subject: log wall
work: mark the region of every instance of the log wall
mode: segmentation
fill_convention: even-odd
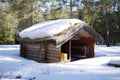
[[[60,48],[58,48],[53,44],[48,44],[47,47],[47,61],[51,63],[58,62],[60,62],[60,52],[61,52]]]
[[[20,56],[24,57],[25,59],[26,55],[26,46],[22,43],[21,42],[20,49]]]
[[[43,44],[24,44],[26,47],[26,58],[34,60],[38,62],[45,62],[46,61],[46,57],[45,54],[46,56],[45,52],[46,50],[45,49],[45,45]]]
[[[60,62],[61,49],[56,47],[57,46],[51,43],[49,44],[29,44],[23,43],[25,44],[21,44],[21,48],[20,53],[21,56],[29,59],[34,60],[38,62],[47,62],[51,63]]]
[[[69,55],[65,55],[68,53],[64,53],[61,51],[61,47],[56,47],[56,45],[51,43],[47,44],[38,44],[40,43],[36,44],[31,44],[25,43],[21,43],[20,54],[21,56],[26,58],[34,60],[38,62],[47,62],[51,63],[60,62],[66,62],[67,60],[67,56]],[[71,39],[72,41],[75,40],[76,40],[75,43],[79,43],[84,45],[88,45],[89,49],[88,53],[89,51],[89,53],[87,57],[94,57],[94,44],[95,40],[91,37],[79,37],[80,34]],[[71,44],[73,44],[72,42]]]

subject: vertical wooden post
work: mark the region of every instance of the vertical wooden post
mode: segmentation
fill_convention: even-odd
[[[69,40],[69,59],[71,62],[71,40]]]
[[[57,53],[59,56],[59,62],[63,62],[63,58],[61,50],[61,45],[58,49],[58,53]]]
[[[24,44],[22,42],[20,45],[20,56],[25,57],[26,57],[26,48]]]
[[[45,62],[47,62],[47,57],[48,45],[47,43],[42,44],[44,45],[45,49],[45,55],[44,53],[45,57]]]
[[[89,56],[90,58],[94,57],[94,43],[89,43]]]

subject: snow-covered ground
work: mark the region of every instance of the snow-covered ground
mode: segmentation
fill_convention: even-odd
[[[19,56],[19,45],[0,45],[0,80],[120,80],[120,67],[115,67],[106,65],[112,60],[117,60],[119,64],[120,58],[120,46],[115,46],[107,47],[103,45],[96,45],[95,48],[95,53],[96,57],[94,58],[85,59],[73,62],[65,63],[39,63],[31,60],[25,59]]]

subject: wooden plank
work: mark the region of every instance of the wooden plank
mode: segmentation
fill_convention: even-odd
[[[48,49],[47,54],[58,54],[58,52],[57,51],[53,51],[49,50]]]
[[[58,51],[60,49],[56,48],[48,47],[47,50]]]
[[[69,40],[69,59],[71,62],[71,40]]]
[[[82,38],[80,37],[84,37],[79,33],[75,35],[71,40],[80,40]]]
[[[35,57],[27,56],[28,59],[33,60],[39,62],[46,62],[44,61],[46,60]]]
[[[84,35],[84,37],[92,37],[88,32],[83,29],[81,29],[80,32],[80,34]]]
[[[45,54],[45,52],[41,52],[31,51],[27,51],[26,54],[34,54],[32,55],[37,54],[38,55]]]
[[[45,60],[45,47],[43,43],[43,45],[39,44],[25,44],[26,48],[26,58],[37,61],[38,62],[45,62],[46,58]]]
[[[27,55],[26,57],[33,59],[45,60],[46,59],[42,56],[35,56]],[[40,59],[40,57],[41,57],[41,58]]]
[[[45,56],[46,55],[42,55],[30,54],[26,54],[26,56],[36,57],[40,58],[44,58]]]
[[[45,46],[40,44],[27,44],[26,47],[27,45],[27,50],[34,51],[44,51],[45,50]]]
[[[53,57],[47,56],[47,60],[49,60],[60,61],[59,58],[60,57]]]
[[[47,61],[50,63],[57,63],[61,61],[49,60]]]
[[[20,56],[25,57],[26,57],[26,48],[25,44],[21,43],[20,46]]]
[[[95,56],[94,53],[94,44],[92,43],[90,44],[89,45],[89,57],[91,58]]]
[[[32,49],[36,48],[39,49],[40,45],[41,44],[27,44],[25,45],[29,48],[34,48]]]
[[[60,55],[58,54],[54,54],[48,53],[47,56],[50,57],[48,56],[52,57],[56,57],[59,58]]]
[[[27,56],[26,58],[36,61],[45,61],[45,59],[36,57]]]
[[[59,56],[60,58],[58,51],[60,49],[56,48],[57,47],[53,44],[48,44],[47,49],[47,61],[50,62],[58,62],[59,60]]]
[[[91,43],[95,43],[95,39],[92,37],[83,37],[80,39],[80,43],[87,43],[87,44]]]
[[[27,49],[27,51],[34,52],[34,51],[37,52],[45,52],[45,49]]]
[[[54,47],[55,49],[56,45],[52,44],[48,44],[48,47]]]

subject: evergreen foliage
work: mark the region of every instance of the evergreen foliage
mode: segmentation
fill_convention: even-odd
[[[16,21],[14,13],[10,13],[9,11],[10,5],[8,5],[4,8],[4,12],[3,13],[3,9],[1,9],[0,20],[0,44],[9,44],[14,43],[15,27],[16,25],[15,26]],[[2,8],[2,6],[0,7]]]
[[[105,42],[108,46],[111,44],[120,44],[120,35],[119,37],[120,31],[120,0],[99,0],[95,2],[94,0],[72,0],[72,6],[71,6],[69,1],[68,4],[66,0],[1,0],[0,3],[0,44],[10,44],[15,43],[15,39],[19,32],[24,29],[37,23],[43,21],[47,20],[62,19],[67,18],[71,18],[70,9],[70,5],[72,8],[76,7],[77,9],[77,11],[73,11],[72,14],[72,18],[77,18],[83,20],[89,24],[87,25],[89,25],[94,28],[97,32],[101,34],[105,41]],[[3,3],[6,3],[4,6]],[[49,8],[48,6],[49,4]],[[55,3],[56,2],[58,3]]]

